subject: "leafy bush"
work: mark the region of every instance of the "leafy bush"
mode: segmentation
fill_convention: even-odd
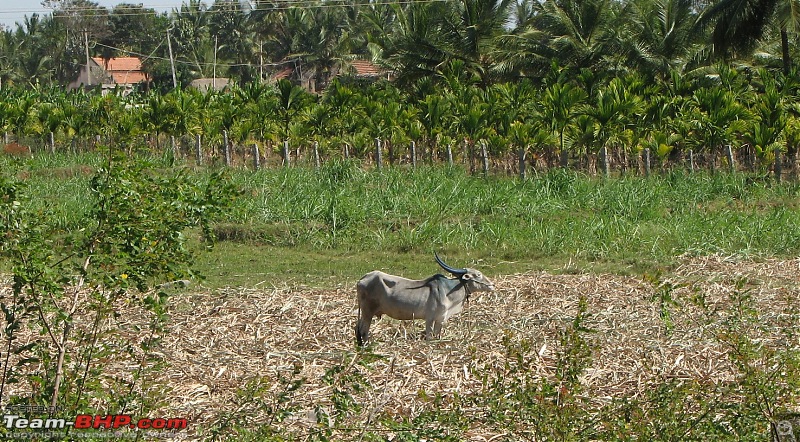
[[[10,263],[13,277],[12,295],[0,298],[4,319],[2,334],[4,352],[0,367],[0,398],[13,384],[24,383],[31,396],[13,396],[10,405],[38,405],[69,414],[98,412],[104,414],[134,412],[143,413],[160,403],[151,386],[142,385],[144,380],[165,362],[154,355],[167,320],[166,305],[169,294],[164,282],[179,282],[195,276],[190,268],[194,257],[186,247],[188,229],[199,228],[211,241],[211,219],[220,214],[237,194],[223,173],[213,173],[198,184],[180,171],[176,173],[155,169],[145,161],[110,157],[88,183],[89,209],[81,214],[79,229],[63,230],[45,207],[37,207],[23,183],[0,176],[0,255]],[[117,312],[122,305],[137,305],[144,313],[137,325],[148,331],[140,341],[126,341],[118,336],[128,327]],[[136,368],[127,376],[115,377],[104,368],[113,361],[122,361]],[[19,338],[28,328],[40,337],[25,345],[19,344]]]

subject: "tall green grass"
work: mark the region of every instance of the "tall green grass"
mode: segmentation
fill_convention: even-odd
[[[510,177],[474,178],[458,168],[386,169],[379,172],[361,170],[355,163],[331,162],[318,171],[311,169],[287,169],[234,174],[246,194],[221,231],[250,230],[237,236],[281,246],[308,245],[321,249],[419,251],[435,249],[466,250],[503,259],[523,259],[543,256],[580,257],[591,260],[618,260],[641,259],[660,263],[683,253],[718,253],[764,255],[795,255],[800,248],[800,220],[795,201],[797,185],[774,186],[742,175],[672,174],[647,178],[636,177],[597,179],[558,169],[522,182]]]
[[[232,262],[231,266],[246,270],[255,255],[271,248],[270,256],[312,254],[333,259],[346,255],[348,261],[329,273],[352,276],[368,268],[378,257],[406,256],[405,266],[415,270],[415,262],[435,249],[464,261],[478,261],[510,271],[566,267],[571,263],[620,272],[638,272],[671,266],[677,256],[689,253],[789,257],[800,253],[800,210],[797,203],[797,183],[777,184],[745,174],[692,174],[676,172],[646,178],[633,176],[604,179],[558,169],[521,181],[513,176],[472,177],[460,167],[385,168],[380,171],[366,170],[356,161],[331,160],[320,168],[283,168],[256,171],[231,170],[230,177],[243,192],[233,208],[215,227],[225,259],[213,254],[199,265],[214,268],[216,262]],[[24,160],[0,159],[3,173],[26,181],[32,204],[40,204],[43,216],[53,216],[64,229],[79,228],[90,201],[88,185],[91,170],[102,164],[98,156],[46,157]],[[164,160],[155,158],[154,168],[172,167]],[[204,180],[206,170],[186,170]],[[303,262],[312,268],[330,264]],[[272,265],[257,259],[259,268]]]

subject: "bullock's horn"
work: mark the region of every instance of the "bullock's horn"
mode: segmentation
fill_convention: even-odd
[[[463,268],[460,269],[451,267],[447,265],[447,264],[443,262],[436,252],[434,252],[437,263],[445,270],[455,275],[461,276],[467,273],[467,269]]]

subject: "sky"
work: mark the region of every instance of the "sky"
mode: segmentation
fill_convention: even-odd
[[[38,13],[41,15],[48,15],[52,13],[51,9],[44,8],[42,5],[42,0],[0,0],[0,26],[6,26],[15,29],[16,27],[15,23],[23,23],[25,15],[30,17],[33,13]],[[169,11],[180,6],[184,0],[92,0],[96,3],[110,9],[121,3],[137,4],[141,4],[146,8],[152,8],[159,12],[164,11]]]

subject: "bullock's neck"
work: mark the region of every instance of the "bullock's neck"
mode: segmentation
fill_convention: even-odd
[[[459,278],[453,279],[448,279],[448,291],[447,293],[450,298],[451,296],[453,300],[457,302],[462,300],[466,301],[470,295],[470,291],[468,287],[467,283]]]
[[[448,278],[438,273],[431,278],[441,282],[442,286],[446,291],[446,296],[455,302],[465,301],[469,298],[470,292],[467,282],[459,278]]]
[[[459,279],[460,283],[463,288],[464,298],[463,297],[463,302],[465,306],[468,302],[472,291],[471,292],[470,286],[468,282],[461,279]]]

